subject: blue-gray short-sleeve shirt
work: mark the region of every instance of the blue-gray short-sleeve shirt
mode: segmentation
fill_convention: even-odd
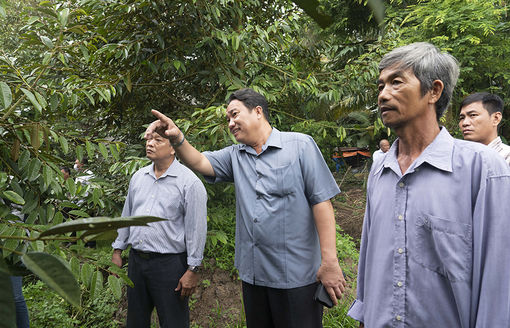
[[[257,285],[278,288],[294,288],[304,286],[316,281],[316,273],[320,265],[321,257],[318,237],[311,206],[330,199],[340,191],[315,142],[310,136],[301,133],[281,132],[274,128],[258,156],[252,147],[242,144],[230,146],[218,151],[204,153],[214,169],[215,177],[206,177],[207,182],[234,182],[236,191],[236,249],[235,264],[243,281]]]

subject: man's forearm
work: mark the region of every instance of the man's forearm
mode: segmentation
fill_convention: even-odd
[[[336,245],[336,232],[334,214],[333,208],[331,203],[329,200],[324,202],[319,203],[313,206],[313,211],[315,222],[319,237],[321,252],[322,261],[333,261],[337,262]]]
[[[195,148],[185,139],[182,144],[174,148],[176,154],[180,161],[194,171],[199,173],[205,176],[215,176],[214,171],[208,159],[200,152]]]

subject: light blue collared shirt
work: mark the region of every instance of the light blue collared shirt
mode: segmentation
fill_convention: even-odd
[[[262,148],[262,152],[258,155],[252,147],[242,144],[230,146],[218,151],[204,153],[214,169],[215,178],[205,178],[209,182],[231,181],[235,182],[236,198],[236,249],[235,264],[242,280],[255,285],[286,289],[304,286],[316,282],[316,274],[321,262],[321,256],[318,236],[312,211],[312,205],[331,199],[340,191],[317,146],[310,136],[298,133],[281,132],[273,127],[272,133]]]
[[[384,159],[374,163],[368,180],[367,203],[362,236],[358,274],[357,298],[348,314],[355,319],[365,323],[365,327],[510,327],[510,181],[510,169],[498,154],[482,144],[454,139],[443,127],[435,139],[402,175],[397,159],[398,140],[394,143]]]
[[[192,171],[175,159],[165,173],[157,179],[154,172],[154,164],[142,168],[135,173],[131,179],[128,192],[122,213],[122,217],[129,216],[148,215],[166,218],[166,221],[153,222],[145,226],[134,226],[118,229],[118,237],[111,246],[115,249],[124,249],[130,244],[135,250],[160,253],[178,253],[187,252],[187,263],[191,266],[199,266],[202,260],[207,230],[207,195],[204,185]]]

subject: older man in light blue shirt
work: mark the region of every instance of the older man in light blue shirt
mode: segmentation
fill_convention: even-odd
[[[379,95],[378,102],[384,125],[394,128],[398,137],[383,160],[375,163],[371,170],[368,182],[366,211],[363,228],[358,275],[357,297],[348,314],[368,327],[508,327],[510,320],[510,259],[507,254],[510,247],[510,201],[510,170],[503,160],[492,150],[479,144],[454,139],[438,123],[438,119],[446,109],[458,76],[458,69],[455,59],[427,43],[417,43],[393,50],[380,62]]]

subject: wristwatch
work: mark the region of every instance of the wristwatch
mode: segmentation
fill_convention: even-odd
[[[199,271],[199,266],[188,266],[188,270],[194,273],[198,273]]]

